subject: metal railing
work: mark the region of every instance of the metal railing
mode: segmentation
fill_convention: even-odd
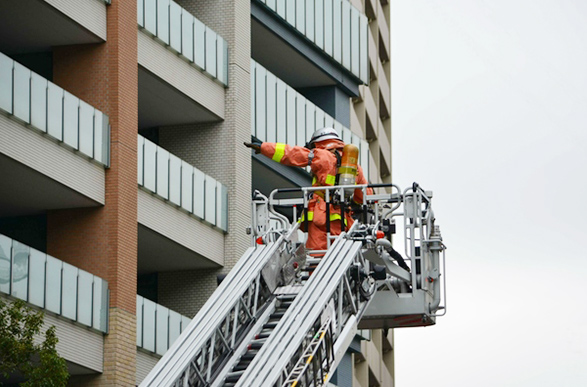
[[[251,118],[252,135],[262,141],[286,143],[293,146],[307,144],[315,130],[325,127],[333,127],[341,136],[345,143],[353,143],[359,147],[360,155],[360,162],[365,176],[369,176],[369,144],[351,131],[284,82],[255,61],[251,59],[251,99],[252,103]]]
[[[226,186],[152,142],[138,134],[138,185],[204,221],[226,232],[228,224],[228,191]]]
[[[210,28],[205,25],[186,10],[172,0],[138,0],[138,25],[166,46],[225,86],[228,86],[228,45],[226,41]]]
[[[3,235],[0,235],[0,292],[23,300],[31,304],[102,332],[108,332],[108,319],[109,297],[108,283],[103,279]]]
[[[137,332],[137,347],[150,351],[162,356],[175,341],[191,321],[191,319],[154,302],[137,295],[136,302]]]
[[[362,81],[367,84],[369,80],[368,45],[368,18],[357,9],[347,0],[256,0],[266,6],[327,54]]]
[[[108,168],[110,160],[110,129],[108,116],[51,82],[16,62],[0,52],[0,110],[19,121],[44,133],[63,144],[85,155]]]

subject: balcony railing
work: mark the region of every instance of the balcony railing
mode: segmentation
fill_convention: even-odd
[[[26,68],[0,52],[0,110],[23,123],[44,133],[63,144],[83,154],[105,166],[109,166],[110,138],[109,118],[103,113],[44,78]]]
[[[179,54],[183,58],[226,86],[228,85],[228,44],[224,39],[172,0],[138,0],[138,25],[170,49]]]
[[[369,176],[369,144],[315,105],[298,92],[257,63],[251,59],[251,98],[252,104],[251,119],[252,135],[262,141],[286,143],[290,145],[304,145],[310,140],[314,131],[323,127],[332,127],[336,129],[345,143],[353,143],[359,147],[360,155],[360,163],[364,171],[364,176]]]
[[[149,300],[137,295],[136,309],[137,325],[137,346],[162,356],[190,323],[191,319]]]
[[[108,317],[109,299],[108,282],[102,279],[78,268],[0,234],[0,292],[20,299],[51,312],[102,332],[108,332]]]
[[[212,177],[205,174],[186,162],[150,141],[139,135],[138,140],[138,184],[149,191],[215,227],[227,232],[228,218],[228,192],[226,187]]]
[[[257,0],[265,5],[336,61],[365,83],[369,82],[368,45],[368,24],[367,17],[350,4],[349,0]]]

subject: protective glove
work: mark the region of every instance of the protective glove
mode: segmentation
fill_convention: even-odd
[[[261,152],[261,143],[256,142],[252,143],[243,142],[245,146],[254,150],[256,154],[262,153]]]

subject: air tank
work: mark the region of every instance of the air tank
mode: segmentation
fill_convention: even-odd
[[[358,170],[359,148],[353,144],[346,144],[343,149],[343,154],[341,160],[341,164],[338,171],[339,175],[339,185],[356,185],[356,178]],[[355,189],[345,189],[345,193],[349,196]]]

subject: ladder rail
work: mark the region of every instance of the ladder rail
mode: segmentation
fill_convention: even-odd
[[[208,383],[211,375],[208,365],[210,360],[206,361],[204,357],[197,361],[201,351],[207,348],[209,353],[213,355],[216,345],[214,338],[218,327],[231,315],[238,319],[243,301],[241,297],[258,283],[257,279],[266,263],[277,253],[279,249],[286,241],[286,236],[282,235],[278,241],[268,245],[248,249],[232,271],[228,275],[181,335],[175,342],[140,385],[149,386],[170,385],[180,379],[187,381],[194,374],[202,374]],[[203,371],[200,366],[207,366]]]

